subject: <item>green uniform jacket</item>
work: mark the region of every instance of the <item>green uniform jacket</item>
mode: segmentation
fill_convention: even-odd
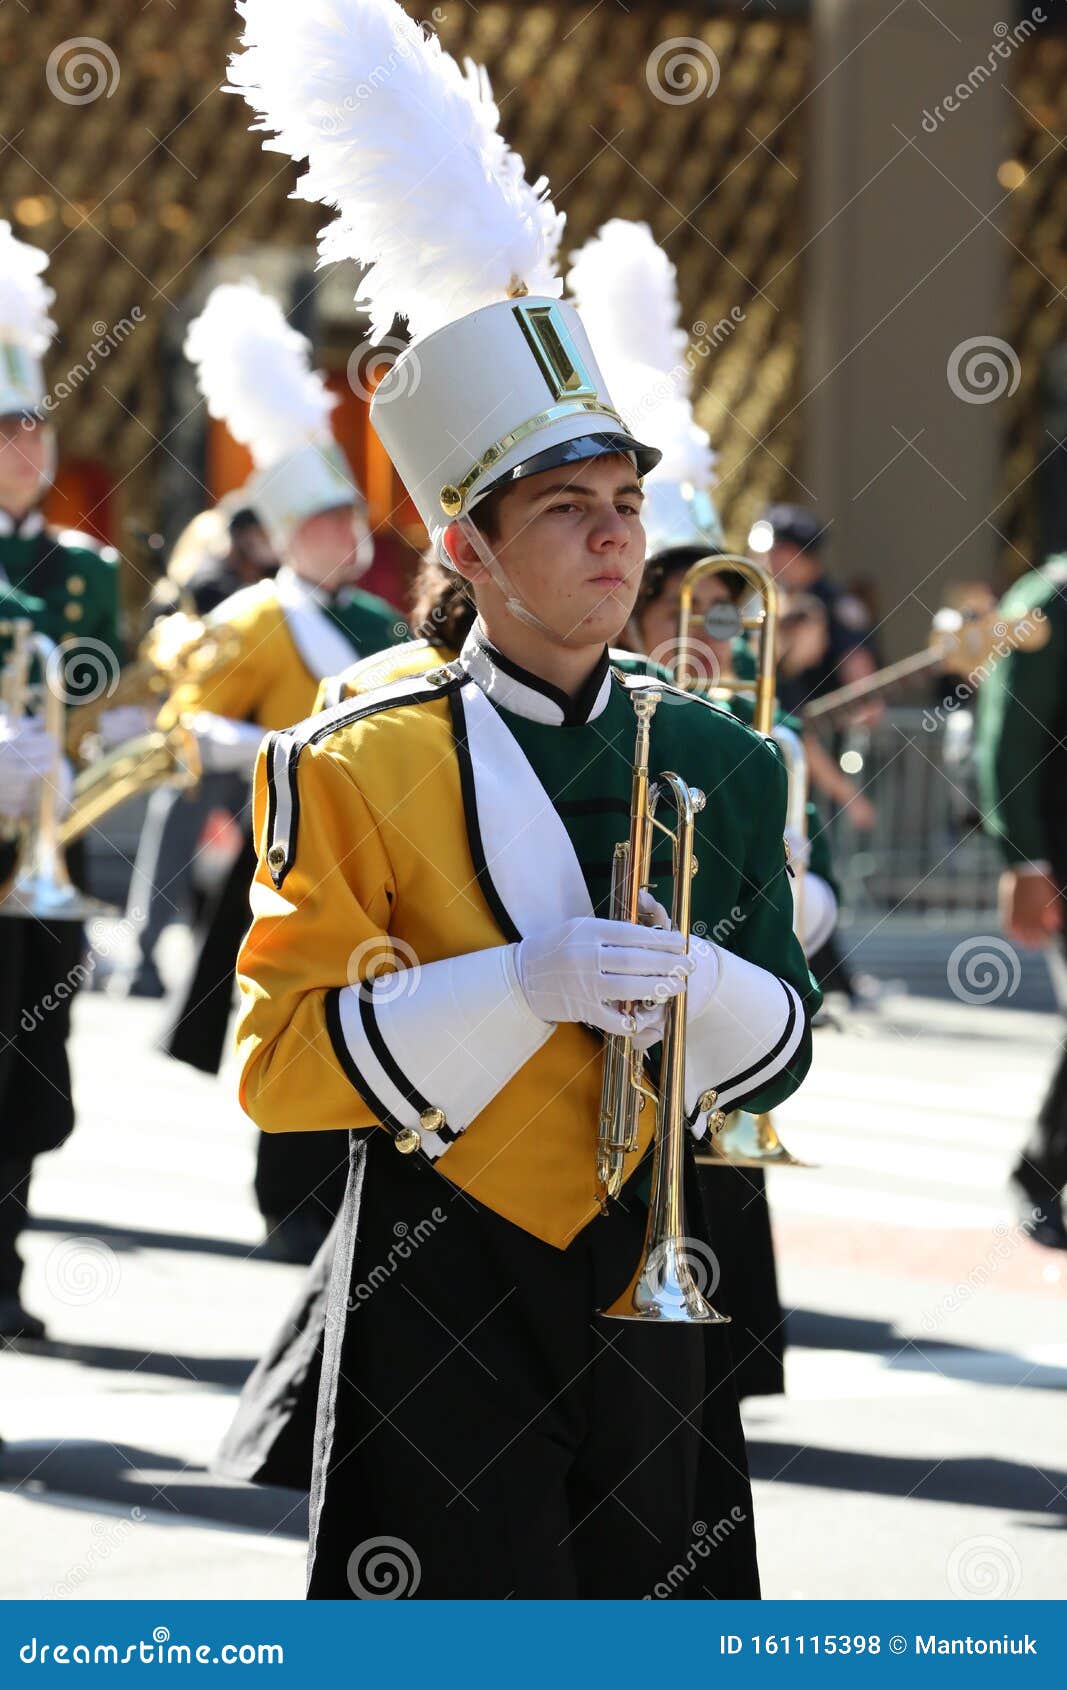
[[[1063,746],[1067,722],[1067,556],[1061,556],[1016,581],[1000,603],[1003,617],[1015,619],[1040,610],[1049,620],[1050,637],[1042,649],[1034,651],[1011,650],[994,663],[978,694],[975,759],[985,829],[997,842],[1007,864],[1046,861],[1067,870],[1067,754]]]
[[[37,627],[65,650],[64,674],[70,703],[98,697],[102,682],[109,690],[121,666],[122,649],[119,620],[119,572],[117,551],[76,530],[55,531],[45,527],[39,533],[0,535],[0,567],[11,586],[43,603],[42,613],[34,619]]]

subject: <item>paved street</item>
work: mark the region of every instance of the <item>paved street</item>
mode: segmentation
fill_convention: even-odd
[[[879,1014],[818,1032],[815,1075],[777,1123],[792,1149],[820,1166],[775,1174],[772,1189],[790,1339],[789,1398],[754,1400],[747,1409],[766,1594],[783,1597],[1010,1595],[1051,1598],[1067,1587],[1067,1459],[1063,1407],[1067,1378],[1067,1260],[1023,1242],[1011,1226],[1003,1180],[1038,1096],[1059,1030],[1052,1015],[898,996]],[[0,1485],[0,1532],[9,1549],[0,1569],[4,1597],[300,1597],[307,1513],[301,1498],[224,1483],[205,1471],[243,1378],[295,1290],[298,1272],[253,1256],[259,1225],[249,1196],[254,1134],[231,1100],[233,1076],[216,1085],[154,1052],[163,1007],[83,994],[76,1009],[75,1066],[80,1125],[65,1149],[39,1164],[26,1301],[49,1321],[54,1343],[0,1356],[0,1429],[6,1441]]]

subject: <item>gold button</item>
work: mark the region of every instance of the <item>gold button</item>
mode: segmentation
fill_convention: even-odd
[[[67,577],[66,586],[69,592],[75,595],[80,595],[84,593],[86,585],[85,579],[79,575],[71,575]]]
[[[441,488],[439,495],[439,502],[444,513],[451,517],[457,516],[462,508],[463,500],[462,494],[458,488],[451,484],[447,484]]]
[[[446,1125],[446,1119],[444,1111],[438,1107],[431,1106],[420,1113],[420,1123],[423,1129],[429,1132],[436,1132],[442,1127]]]
[[[420,1148],[421,1140],[418,1130],[414,1128],[406,1128],[396,1135],[394,1141],[397,1151],[407,1156]]]
[[[81,604],[76,602],[70,602],[65,605],[64,610],[64,615],[67,620],[74,621],[80,620],[83,615],[83,608]]]
[[[697,1103],[697,1113],[704,1113],[713,1108],[717,1100],[718,1094],[716,1089],[710,1089],[703,1092],[700,1096]]]
[[[708,1117],[708,1124],[712,1134],[722,1130],[726,1123],[727,1117],[726,1113],[720,1110],[717,1110]]]
[[[450,667],[445,666],[427,672],[424,678],[427,683],[434,686],[445,684],[453,679],[453,673]]]
[[[280,844],[274,844],[268,850],[266,858],[268,868],[277,869],[285,865],[286,857],[286,848]]]

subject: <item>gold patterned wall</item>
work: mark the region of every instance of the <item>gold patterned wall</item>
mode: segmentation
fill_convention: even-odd
[[[598,5],[446,2],[434,14],[444,44],[488,64],[507,137],[525,155],[531,173],[547,172],[567,220],[568,246],[580,244],[609,215],[646,219],[679,268],[685,322],[708,349],[697,361],[698,413],[719,449],[722,499],[729,534],[740,541],[755,507],[769,496],[788,494],[797,450],[796,422],[777,427],[798,392],[802,158],[808,61],[807,26],[796,21],[699,18],[693,10],[607,0]],[[231,0],[149,0],[143,7],[114,0],[49,0],[47,7],[0,6],[3,137],[0,214],[51,253],[61,337],[49,360],[49,378],[63,395],[54,412],[65,456],[104,461],[118,486],[111,529],[157,523],[172,424],[165,351],[199,273],[208,261],[267,243],[310,246],[318,223],[314,209],[288,198],[296,171],[247,131],[245,105],[219,89],[236,32]],[[680,37],[701,43],[688,68],[669,45]]]
[[[1051,353],[1067,344],[1067,82],[1067,35],[1039,35],[1022,50],[1013,95],[1014,144],[1000,174],[1006,197],[1002,210],[1003,226],[1012,243],[1009,259],[1006,339],[1018,357],[1019,385],[1013,396],[1005,448],[1003,503],[996,524],[1007,540],[1005,574],[1017,574],[1027,561],[1040,561],[1042,534],[1039,508],[1042,482],[1050,474],[1067,483],[1067,454],[1047,432],[1048,418],[1043,390]]]

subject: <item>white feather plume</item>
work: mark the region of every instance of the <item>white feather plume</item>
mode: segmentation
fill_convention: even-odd
[[[399,314],[416,338],[506,295],[516,278],[532,293],[559,296],[556,257],[564,220],[548,199],[547,182],[526,183],[524,163],[498,133],[499,116],[485,71],[468,60],[462,68],[392,0],[237,0],[244,23],[243,51],[230,61],[231,90],[242,94],[258,116],[256,126],[274,135],[265,145],[309,164],[297,187],[298,197],[320,201],[340,214],[320,238],[321,262],[353,258],[368,266],[358,298],[369,310],[373,335],[381,340]]]
[[[43,279],[49,260],[46,253],[14,236],[10,224],[0,219],[0,337],[9,342],[17,343],[36,358],[42,357],[56,331],[56,326],[48,314],[56,295]]]
[[[280,305],[251,282],[220,284],[211,292],[200,315],[189,325],[183,350],[196,369],[198,383],[211,415],[224,421],[230,433],[249,449],[258,469],[271,465],[309,441],[329,436],[329,413],[336,402],[320,373],[313,368],[311,342],[288,324]]]
[[[694,421],[691,399],[691,360],[687,357],[688,335],[682,326],[676,269],[646,224],[616,218],[610,220],[572,257],[567,279],[568,290],[577,305],[612,397],[623,416],[642,438],[657,446],[664,455],[647,480],[711,487],[715,458],[707,432]]]

